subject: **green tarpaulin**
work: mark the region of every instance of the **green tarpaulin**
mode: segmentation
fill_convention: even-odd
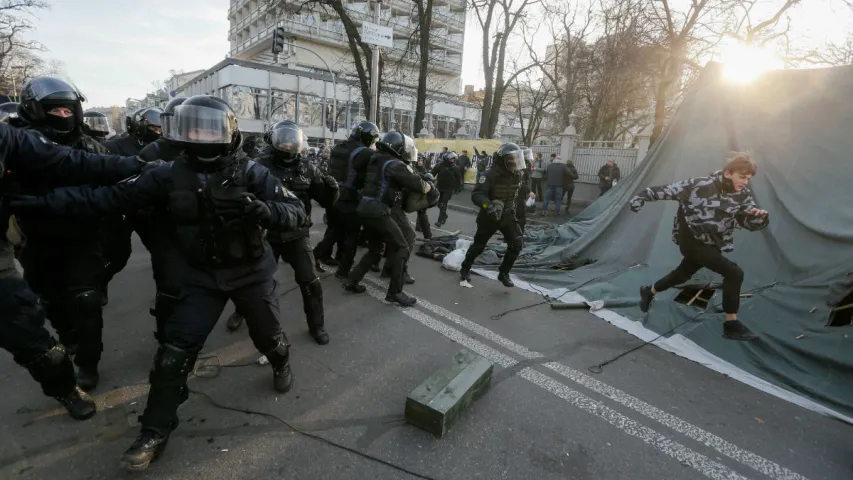
[[[853,289],[853,119],[853,67],[772,72],[749,84],[730,84],[721,79],[719,65],[710,64],[640,166],[612,190],[564,225],[532,233],[526,239],[525,255],[512,272],[521,280],[561,295],[560,301],[603,300],[606,306],[595,314],[647,341],[687,321],[656,344],[764,390],[814,410],[850,421],[853,416],[853,326],[827,326],[833,307],[853,301],[845,298]],[[649,202],[638,215],[631,212],[626,203],[639,190],[713,172],[720,169],[729,150],[751,150],[760,168],[750,184],[758,203],[771,214],[771,226],[759,232],[736,231],[734,252],[728,255],[745,270],[744,292],[753,291],[753,297],[742,299],[740,319],[762,338],[750,343],[728,341],[721,336],[723,315],[714,308],[722,302],[719,288],[704,315],[691,320],[706,309],[676,302],[677,288],[658,295],[647,317],[640,312],[638,286],[651,283],[675,267],[682,257],[670,237],[676,202]],[[703,269],[688,283],[698,285],[722,282],[718,275]],[[479,264],[477,271],[493,277],[496,265]],[[554,264],[579,265],[595,262],[572,270],[553,270]]]

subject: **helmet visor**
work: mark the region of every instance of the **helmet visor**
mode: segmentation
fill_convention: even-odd
[[[48,97],[57,100],[82,101],[84,97],[72,82],[58,78],[52,77],[39,77],[30,81],[27,87],[29,90],[28,94],[32,96],[34,100],[38,102],[43,100]]]
[[[278,151],[285,153],[288,153],[294,156],[302,152],[303,148],[303,143],[302,132],[295,128],[288,126],[283,126],[278,128],[277,128],[270,133],[270,139],[272,147]]]
[[[408,154],[408,158],[403,159],[408,162],[415,162],[418,156],[418,152],[417,148],[414,143],[413,139],[407,136],[406,137],[406,153]]]
[[[174,116],[170,118],[168,131],[164,131],[164,137],[171,140],[182,142],[201,144],[230,144],[237,131],[237,122],[233,113],[198,105],[181,105],[176,107]]]
[[[506,169],[510,172],[515,172],[524,169],[525,167],[524,155],[522,150],[514,150],[502,154],[504,165]]]
[[[528,163],[532,163],[534,160],[534,154],[532,150],[533,149],[526,148],[528,149],[523,149],[523,154],[524,158]]]
[[[160,114],[160,119],[162,132],[164,136],[167,131],[169,130],[171,121],[172,121],[174,114],[171,112],[165,112]]]
[[[94,132],[109,133],[109,123],[107,117],[83,117],[83,123],[88,126],[89,129]]]

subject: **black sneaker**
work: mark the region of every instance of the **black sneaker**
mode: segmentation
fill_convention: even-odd
[[[460,277],[462,281],[465,281],[470,282],[471,278],[470,270],[468,269],[462,268],[459,273],[460,273]]]
[[[348,282],[343,285],[343,288],[347,291],[353,293],[363,293],[366,291],[366,287],[362,284],[358,283]]]
[[[97,365],[92,365],[90,366],[78,366],[77,379],[77,383],[81,389],[88,392],[96,388],[99,381],[99,374],[97,369]]]
[[[393,294],[386,294],[385,301],[390,303],[399,305],[405,307],[409,307],[415,305],[417,301],[416,299],[402,292],[400,292]]]
[[[645,313],[649,311],[652,300],[653,301],[654,297],[651,286],[647,285],[640,287],[640,303],[639,305],[641,312]]]
[[[315,261],[315,268],[316,272],[321,273],[326,273],[327,271],[318,260],[316,263]]]
[[[129,449],[125,451],[121,457],[120,462],[121,466],[127,470],[132,471],[143,471],[162,454],[168,442],[169,437],[151,430],[143,430]]]
[[[329,343],[330,339],[328,334],[323,327],[317,327],[315,328],[310,328],[310,333],[313,338],[317,344],[321,345],[325,345]]]
[[[441,228],[442,224],[441,222],[437,222],[434,225],[436,226],[434,227]]]
[[[230,315],[226,322],[226,327],[229,332],[234,332],[240,328],[244,321],[244,317],[236,311]]]
[[[738,320],[724,321],[724,331],[723,336],[728,339],[739,341],[752,341],[757,339],[759,337],[753,333],[744,325]]]
[[[53,397],[65,407],[71,417],[77,420],[85,420],[94,416],[97,411],[96,405],[92,399],[79,387],[74,387],[67,395]]]
[[[505,287],[510,288],[514,287],[515,286],[513,282],[511,281],[509,273],[499,273],[498,277],[497,278]]]
[[[415,283],[415,279],[407,272],[403,272],[403,282],[406,284],[413,284]]]

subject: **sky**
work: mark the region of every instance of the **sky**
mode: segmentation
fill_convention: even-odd
[[[47,0],[52,6],[51,10],[38,12],[29,38],[40,42],[49,50],[43,54],[44,58],[61,60],[65,66],[65,72],[89,98],[84,107],[123,105],[127,97],[138,98],[153,90],[152,82],[166,80],[170,70],[190,71],[209,68],[226,57],[229,49],[227,11],[230,0]],[[828,40],[841,41],[853,28],[853,13],[839,0],[806,0],[792,12],[795,35],[805,41],[819,46]],[[469,12],[465,39],[462,78],[464,84],[472,84],[479,88],[484,85],[480,34],[476,18]],[[762,4],[773,5],[782,0],[761,0]],[[673,0],[676,5],[687,0]]]

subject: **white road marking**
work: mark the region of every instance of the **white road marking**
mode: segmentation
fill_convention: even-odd
[[[714,461],[621,414],[598,401],[594,400],[539,372],[530,368],[522,368],[517,375],[581,409],[599,417],[626,433],[639,439],[681,462],[692,467],[704,476],[716,480],[747,480],[747,478],[724,465]],[[516,360],[482,343],[415,308],[395,307],[398,311],[505,368],[518,364]],[[366,285],[368,294],[376,299],[384,302],[385,293]]]
[[[709,447],[728,457],[772,478],[779,480],[807,480],[807,478],[758,455],[742,449],[720,437],[691,424],[629,394],[576,370],[556,362],[550,362],[542,365],[570,380],[625,406],[669,428]],[[530,350],[474,322],[460,316],[446,309],[407,292],[418,300],[418,305],[456,324],[461,326],[506,349],[527,359],[535,359],[544,357],[541,353]],[[387,289],[387,283],[372,275],[367,275],[366,279]]]

